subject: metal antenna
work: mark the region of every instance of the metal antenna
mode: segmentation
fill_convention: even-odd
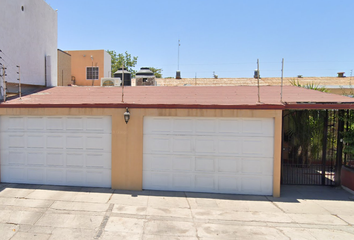
[[[22,94],[21,83],[21,79],[20,66],[19,65],[15,66],[18,67],[18,71],[19,77],[18,79],[19,83],[19,96],[21,100]]]
[[[257,59],[257,76],[258,74],[257,79],[258,93],[258,103],[260,103],[260,90],[259,81],[260,77],[259,64],[259,59]]]
[[[176,70],[179,70],[179,62],[180,48],[180,40],[178,40],[178,69]]]
[[[351,90],[350,91],[351,95],[353,95],[353,93],[352,89],[353,91],[352,86],[352,77],[353,69],[351,69],[350,76],[349,85]]]
[[[124,67],[124,59],[122,62],[122,101],[124,104],[124,72],[125,74]]]
[[[3,65],[2,67],[2,71],[3,85],[3,99],[5,103],[6,101],[6,94],[7,96],[6,90],[7,92],[6,85],[5,77],[6,75],[6,69]]]
[[[282,98],[283,94],[283,80],[284,66],[284,58],[282,58],[282,62],[281,77],[281,89],[280,98],[280,102],[283,102]]]

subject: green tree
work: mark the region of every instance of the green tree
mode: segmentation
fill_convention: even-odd
[[[323,128],[323,124],[324,112],[315,110],[289,110],[288,115],[287,113],[288,118],[289,126],[286,134],[293,139],[293,144],[294,152],[298,154],[297,164],[298,163],[305,165],[311,163],[312,158],[318,157],[322,148]],[[289,81],[291,85],[319,91],[323,92],[327,92],[326,88],[322,87],[318,84],[312,83],[302,84],[297,80],[293,79]]]
[[[121,53],[117,54],[114,50],[107,50],[107,51],[111,56],[111,60],[112,76],[118,69],[122,67],[122,64],[124,60],[124,67],[128,69],[131,73],[132,77],[135,77],[136,72],[137,71],[133,69],[137,63],[138,56],[133,56],[133,57],[126,51],[125,53]]]
[[[329,90],[324,87],[320,86],[320,84],[316,84],[312,82],[311,83],[303,84],[302,84],[298,81],[300,80],[293,79],[289,80],[289,81],[292,86],[302,87],[308,89],[315,90],[323,92],[329,92],[327,91]]]
[[[150,67],[150,69],[154,74],[156,78],[162,78],[162,69],[154,68],[155,67]]]

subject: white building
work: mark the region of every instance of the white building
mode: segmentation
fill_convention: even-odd
[[[0,31],[1,35],[0,40],[0,62],[7,68],[6,73],[6,81],[10,84],[18,84],[18,68],[15,66],[20,66],[21,70],[21,83],[26,84],[28,87],[33,86],[57,86],[57,12],[50,7],[44,0],[1,0],[0,13]],[[2,86],[4,81],[0,81]]]

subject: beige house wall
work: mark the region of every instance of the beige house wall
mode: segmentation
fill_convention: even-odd
[[[71,58],[70,54],[67,53],[58,49],[57,59],[58,65],[58,71],[57,69],[58,75],[57,82],[57,86],[67,86],[72,83],[71,80]]]
[[[354,88],[326,88],[328,89],[328,93],[331,93],[341,95],[354,95]]]
[[[274,160],[273,183],[273,197],[280,197],[280,181],[281,159],[281,146],[282,114],[282,110],[241,110],[219,109],[167,109],[129,108],[131,116],[130,121],[126,124],[123,117],[125,108],[26,108],[1,108],[0,115],[29,115],[33,116],[74,115],[103,116],[107,115],[112,117],[112,189],[142,190],[143,174],[143,122],[145,116],[193,117],[227,117],[256,118],[274,118]]]
[[[101,78],[109,76],[109,71],[105,67],[105,59],[108,60],[107,56],[105,57],[105,50],[78,50],[76,51],[65,51],[71,55],[71,74],[75,79],[75,85],[82,86],[100,86]],[[98,80],[94,80],[94,81],[86,79],[86,67],[99,67],[99,75]],[[111,64],[110,59],[108,64]]]

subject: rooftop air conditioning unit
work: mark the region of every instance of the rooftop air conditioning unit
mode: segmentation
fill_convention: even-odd
[[[101,78],[101,86],[121,86],[121,79],[119,78]]]

